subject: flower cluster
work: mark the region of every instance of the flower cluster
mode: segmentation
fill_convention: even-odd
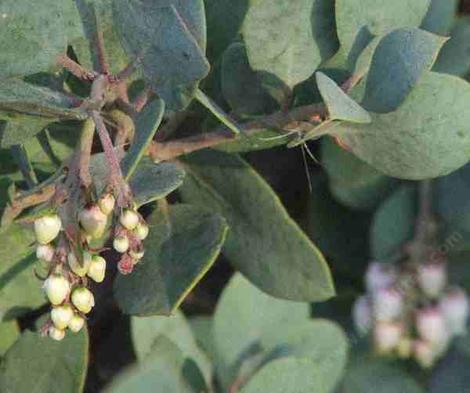
[[[374,262],[369,265],[365,279],[367,293],[356,300],[353,310],[353,319],[357,330],[361,335],[371,334],[376,352],[385,355],[393,355],[403,358],[413,358],[424,368],[430,368],[446,352],[453,337],[464,334],[469,313],[469,302],[465,291],[458,287],[452,287],[448,284],[446,263],[440,262],[423,263],[416,266],[397,265]]]
[[[66,233],[60,233],[63,228],[61,217],[55,213],[48,213],[36,219],[34,223],[34,229],[37,242],[36,257],[48,265],[48,274],[43,286],[46,295],[52,306],[50,317],[44,328],[44,332],[54,339],[63,340],[67,328],[76,333],[82,329],[85,323],[86,316],[96,304],[93,294],[88,287],[89,280],[99,283],[104,281],[107,262],[92,246],[93,242],[105,237],[109,227],[114,235],[113,246],[118,252],[124,254],[118,264],[119,271],[124,274],[132,272],[134,265],[144,256],[144,251],[142,241],[148,236],[149,229],[142,217],[135,209],[120,209],[119,217],[114,217],[115,207],[115,197],[111,194],[105,194],[95,203],[89,204],[82,209],[77,217],[80,229],[79,243],[72,241]]]

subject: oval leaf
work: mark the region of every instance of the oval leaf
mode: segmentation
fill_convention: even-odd
[[[334,295],[334,288],[328,267],[322,255],[290,217],[280,202],[277,196],[263,179],[239,157],[214,151],[206,151],[193,154],[185,159],[188,178],[180,189],[183,200],[217,210],[226,218],[231,229],[224,247],[224,253],[235,267],[259,288],[273,296],[300,301],[319,301],[327,299]]]

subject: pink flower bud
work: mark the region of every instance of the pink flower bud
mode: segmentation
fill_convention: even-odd
[[[445,319],[447,327],[452,335],[464,335],[466,332],[466,326],[470,310],[468,298],[464,290],[460,288],[454,288],[445,295],[440,301],[439,307]]]
[[[95,304],[94,297],[90,290],[84,287],[76,288],[72,293],[71,299],[74,306],[81,312],[85,314],[89,313]]]
[[[359,334],[363,335],[367,334],[370,330],[372,326],[372,322],[371,307],[369,300],[366,296],[361,296],[355,301],[352,312],[353,321],[356,329]]]
[[[434,364],[436,360],[436,354],[434,349],[432,343],[422,340],[416,340],[413,344],[413,353],[414,357],[421,367],[426,368],[431,368]]]
[[[126,275],[131,274],[134,268],[134,260],[129,255],[125,254],[118,263],[118,269],[121,274]]]
[[[107,216],[102,212],[98,205],[90,205],[84,209],[80,212],[78,217],[81,225],[85,232],[89,235],[94,239],[99,238],[103,235],[106,229],[107,220]]]
[[[132,230],[136,228],[138,224],[140,219],[138,214],[136,211],[129,209],[124,209],[119,219],[122,226],[128,230]]]
[[[115,199],[113,195],[111,194],[104,194],[98,201],[98,205],[101,210],[105,215],[109,215],[114,209],[115,205]]]
[[[441,345],[447,342],[449,338],[449,335],[443,314],[438,307],[430,307],[416,311],[416,328],[419,336],[424,340],[436,345]]]
[[[393,265],[382,263],[374,262],[369,264],[365,277],[366,287],[369,292],[372,293],[379,289],[386,288],[392,286],[395,282],[397,278],[397,273],[395,268]]]
[[[65,331],[60,329],[58,329],[54,326],[51,326],[48,330],[48,336],[57,341],[60,341],[64,339],[65,335]]]
[[[53,258],[54,258],[55,250],[53,246],[49,244],[40,244],[36,249],[36,257],[40,260],[42,260],[46,262],[52,262]]]
[[[382,321],[391,321],[397,318],[402,314],[404,305],[402,304],[404,303],[402,294],[395,288],[382,288],[377,290],[372,294],[373,310],[374,315],[377,320]]]
[[[424,294],[431,298],[435,298],[442,292],[445,287],[447,283],[447,278],[446,265],[443,263],[427,263],[419,266],[417,273],[417,279],[418,283]]]
[[[78,314],[74,314],[74,315],[69,323],[69,328],[72,332],[77,333],[82,329],[85,323],[85,319],[79,315]]]
[[[61,229],[62,225],[60,218],[57,214],[49,214],[39,218],[34,221],[34,228],[37,241],[41,244],[47,244],[54,240],[58,235]]]
[[[387,354],[391,352],[396,349],[400,342],[403,336],[404,332],[404,328],[402,323],[398,322],[382,322],[378,321],[374,328],[374,341],[375,347],[377,352],[381,354]]]
[[[113,241],[113,247],[116,251],[120,253],[124,253],[128,250],[130,245],[129,243],[129,239],[125,236],[117,236]]]

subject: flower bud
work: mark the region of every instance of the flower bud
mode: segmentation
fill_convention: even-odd
[[[449,337],[444,317],[441,311],[436,307],[430,307],[423,309],[417,311],[416,318],[416,329],[420,338],[435,345],[440,345],[446,343]]]
[[[37,246],[36,251],[36,257],[40,260],[42,260],[46,262],[52,262],[53,258],[54,258],[55,250],[53,246],[49,244],[41,244]]]
[[[84,231],[94,239],[99,238],[104,234],[106,227],[107,221],[107,217],[101,210],[97,205],[91,205],[82,210],[79,214],[79,221]]]
[[[393,351],[399,344],[403,336],[404,330],[403,324],[398,322],[382,322],[378,321],[374,328],[374,340],[376,351],[381,354],[387,354]]]
[[[139,215],[134,210],[128,209],[124,209],[119,219],[122,226],[128,230],[132,230],[136,228],[139,222]]]
[[[118,263],[118,269],[121,274],[126,275],[132,273],[132,272],[134,268],[134,261],[130,256],[126,254],[121,259]]]
[[[134,231],[139,240],[143,240],[141,241],[145,240],[149,233],[149,227],[145,223],[139,222],[137,226]]]
[[[51,319],[57,329],[62,330],[66,329],[72,319],[73,315],[73,311],[71,305],[65,305],[63,306],[53,307],[51,314]]]
[[[47,244],[54,240],[58,235],[60,231],[62,226],[60,218],[57,214],[49,214],[41,217],[35,220],[34,225],[35,235],[38,243],[43,244]]]
[[[106,261],[103,257],[95,255],[92,259],[91,262],[87,275],[96,282],[100,283],[104,280],[105,276],[106,268]]]
[[[372,321],[371,308],[369,300],[366,296],[361,296],[355,301],[352,312],[353,320],[356,329],[359,334],[363,335],[367,334],[370,330],[372,326]]]
[[[392,286],[397,278],[396,268],[392,265],[383,263],[374,262],[369,264],[365,277],[366,287],[369,292],[372,293],[380,289],[385,288]]]
[[[464,335],[466,332],[466,326],[470,310],[468,298],[464,290],[458,288],[454,288],[445,295],[440,301],[439,307],[444,317],[449,332],[453,335]]]
[[[390,321],[397,318],[402,314],[404,306],[403,296],[399,291],[393,288],[381,288],[374,292],[372,296],[373,310],[374,315],[377,320],[384,321]]]
[[[85,314],[89,313],[95,304],[94,297],[92,293],[88,289],[84,287],[76,288],[72,293],[72,297],[71,297],[73,305],[80,311]]]
[[[447,281],[447,276],[446,267],[444,263],[427,263],[419,266],[417,273],[417,280],[420,287],[426,296],[433,298],[437,297],[442,292],[446,285]]]
[[[83,255],[83,259],[81,265],[77,258],[73,252],[70,252],[67,257],[69,267],[74,273],[80,277],[84,277],[87,273],[89,269],[91,261],[91,256],[88,252],[84,252]]]
[[[433,366],[435,362],[436,358],[436,354],[434,349],[432,343],[422,340],[416,340],[413,344],[413,353],[414,357],[421,367],[425,368],[429,368]]]
[[[43,287],[50,302],[54,305],[58,305],[64,302],[70,292],[70,284],[68,280],[64,277],[60,275],[51,275],[44,281]]]
[[[119,236],[115,238],[113,242],[113,247],[117,252],[121,253],[125,253],[129,248],[129,241],[127,237],[123,236]]]
[[[85,323],[85,319],[79,315],[78,314],[74,314],[68,326],[71,331],[75,333],[78,333],[83,327]]]
[[[58,329],[54,326],[51,326],[48,331],[48,336],[57,341],[62,341],[65,336],[65,331],[63,330]]]
[[[103,214],[108,215],[114,210],[115,204],[115,199],[113,195],[108,193],[102,196],[101,197],[98,201],[98,205],[101,210]]]
[[[133,259],[133,263],[136,264],[142,259],[145,254],[145,251],[141,250],[143,251],[130,251],[129,254],[132,259]]]

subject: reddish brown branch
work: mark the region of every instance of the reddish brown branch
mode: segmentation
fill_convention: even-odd
[[[204,148],[213,147],[229,141],[240,140],[244,137],[252,135],[267,128],[282,130],[299,121],[309,121],[316,120],[318,116],[324,117],[326,113],[324,105],[309,105],[293,109],[291,112],[286,113],[282,112],[277,112],[271,115],[252,121],[246,123],[241,126],[243,132],[242,135],[235,135],[229,131],[224,127],[220,127],[212,132],[166,142],[153,142],[149,149],[149,153],[153,160],[158,162],[170,160],[184,154],[187,154]]]
[[[97,74],[93,71],[91,71],[83,67],[79,64],[64,54],[60,54],[56,60],[57,64],[68,70],[72,74],[78,78],[85,81],[92,81],[96,78]]]

